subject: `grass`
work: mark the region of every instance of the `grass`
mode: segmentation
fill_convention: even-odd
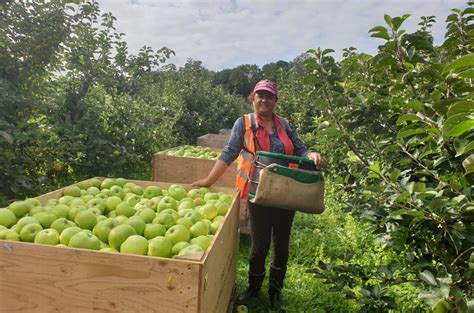
[[[387,263],[400,257],[393,253],[384,251],[373,242],[373,237],[366,232],[366,225],[341,210],[341,206],[344,200],[336,192],[328,192],[326,202],[326,211],[320,215],[312,215],[297,213],[293,226],[290,244],[290,255],[283,293],[284,305],[281,312],[358,312],[362,309],[356,301],[347,299],[342,293],[329,291],[330,287],[306,271],[314,267],[321,260],[326,262],[345,252],[350,252],[355,254],[352,262],[374,269],[379,265]],[[248,267],[248,257],[251,243],[249,235],[241,235],[240,242],[236,281],[237,291],[241,292],[247,287]],[[400,293],[400,286],[393,286],[393,292],[400,295],[400,311],[405,312],[419,309],[420,305],[417,298],[417,291],[413,286],[403,286],[404,293]],[[268,292],[268,274],[257,298],[249,300],[246,304],[250,312],[275,312],[269,309]],[[272,250],[267,257],[267,272],[269,268]]]

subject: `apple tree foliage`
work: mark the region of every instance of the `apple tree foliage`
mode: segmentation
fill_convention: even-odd
[[[287,95],[301,111],[290,116],[298,127],[305,130],[305,137],[316,142],[328,161],[331,177],[348,196],[347,209],[370,223],[371,230],[386,249],[391,249],[405,258],[398,264],[388,264],[371,273],[350,261],[351,257],[346,255],[330,264],[322,263],[312,271],[332,285],[334,290],[342,290],[362,304],[365,310],[382,312],[395,307],[394,299],[386,293],[388,286],[409,281],[422,287],[419,298],[437,312],[459,311],[466,312],[473,307],[473,269],[469,259],[474,253],[474,209],[473,194],[474,172],[474,105],[473,96],[474,46],[473,3],[469,2],[464,10],[455,9],[446,19],[447,31],[443,45],[434,46],[430,30],[435,20],[433,16],[422,17],[417,32],[408,33],[401,28],[409,14],[398,17],[385,16],[385,26],[376,26],[369,31],[371,36],[384,40],[376,56],[358,53],[354,48],[345,49],[342,60],[337,63],[331,55],[333,50],[312,49],[307,52],[311,57],[305,60],[307,74],[303,80],[305,90],[309,90],[310,105],[301,103],[305,100]],[[288,75],[288,81],[296,85],[302,83]],[[285,105],[281,111],[297,112]]]

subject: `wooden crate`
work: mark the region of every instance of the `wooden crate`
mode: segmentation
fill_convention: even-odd
[[[215,235],[210,247],[207,252],[173,259],[103,252],[82,249],[66,248],[28,243],[0,240],[0,312],[184,312],[226,312],[230,305],[234,287],[237,255],[238,251],[238,213],[239,199],[233,189],[214,187],[211,191],[222,191],[234,194],[234,200],[219,231]],[[60,197],[63,193],[61,189],[36,198],[44,204],[47,199]],[[155,185],[167,188],[170,184],[156,182],[132,181],[142,186]]]
[[[170,182],[186,184],[190,184],[200,179],[204,179],[215,164],[215,160],[203,159],[187,157],[173,156],[165,154],[169,151],[180,148],[178,147],[156,153],[154,156],[152,169],[153,181]],[[237,169],[237,163],[233,162],[219,180],[213,185],[223,187],[234,188]],[[242,201],[240,205],[239,221],[240,227],[239,225],[240,233],[249,234],[249,226],[248,222],[249,218],[247,205],[246,201]],[[217,151],[221,150],[215,149]]]
[[[215,148],[224,148],[230,136],[230,134],[207,134],[197,138],[196,144],[201,146],[205,146]]]

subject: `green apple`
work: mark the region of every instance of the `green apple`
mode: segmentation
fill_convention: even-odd
[[[59,203],[59,200],[55,198],[51,198],[47,200],[45,204],[47,206],[53,206]]]
[[[60,197],[58,200],[58,204],[61,204],[70,205],[70,204],[74,198],[75,197],[68,195],[67,195]]]
[[[105,200],[109,197],[108,196],[102,193],[100,193],[96,195],[95,194],[94,198]]]
[[[32,223],[35,224],[40,224],[38,220],[34,217],[30,216],[25,216],[21,218],[20,218],[16,224],[12,227],[16,227],[18,229],[18,233],[20,232],[23,227],[27,225]]]
[[[154,197],[148,201],[148,205],[156,211],[158,211],[158,206],[160,202],[164,196],[156,196],[158,197]]]
[[[148,245],[148,256],[165,257],[169,257],[171,254],[172,247],[172,243],[166,238],[162,236],[159,236],[149,240]]]
[[[68,219],[70,220],[74,220],[77,214],[82,211],[86,211],[87,209],[87,207],[83,206],[74,206],[69,209],[68,215]]]
[[[201,220],[202,218],[201,214],[199,212],[195,211],[191,212],[189,212],[184,215],[184,217],[186,217],[190,218],[193,223],[195,223]]]
[[[219,200],[223,201],[229,205],[230,207],[230,205],[233,201],[233,197],[230,195],[226,194],[219,196]]]
[[[114,218],[118,216],[115,210],[111,210],[113,211],[108,212],[107,217],[112,218]]]
[[[41,206],[41,203],[38,199],[34,198],[28,198],[24,200],[30,207]]]
[[[133,235],[129,237],[121,244],[120,248],[120,252],[123,253],[142,255],[147,255],[148,249],[148,240],[143,237],[139,235]]]
[[[102,221],[98,223],[94,229],[96,230],[96,236],[102,241],[106,243],[108,243],[108,238],[109,234],[112,229],[120,224],[120,222],[114,218],[106,218],[108,219]]]
[[[178,256],[182,256],[190,254],[199,253],[204,252],[204,251],[201,246],[200,246],[196,244],[190,244],[190,245],[182,249],[178,254]]]
[[[55,245],[59,244],[59,235],[58,231],[54,229],[48,228],[49,229],[44,229],[38,232],[35,237],[34,239],[34,243],[41,244],[51,245]]]
[[[217,200],[214,204],[216,206],[217,210],[217,215],[225,216],[230,207],[228,203],[221,200]]]
[[[29,211],[32,206],[27,203],[28,202],[22,201],[16,201],[12,203],[11,203],[7,208],[14,213],[17,218],[20,218],[26,215]]]
[[[122,199],[120,197],[116,196],[110,196],[112,197],[108,197],[105,201],[105,206],[106,212],[109,212],[116,209],[116,208],[122,201]]]
[[[36,235],[42,230],[43,230],[42,226],[39,224],[33,223],[29,223],[31,224],[28,224],[23,227],[22,228],[20,232],[20,237],[21,241],[29,242],[33,242],[35,238]]]
[[[79,226],[82,229],[87,229],[92,230],[97,223],[97,217],[89,208],[88,210],[82,211],[78,213],[75,217],[74,221],[78,227]]]
[[[187,196],[193,199],[195,199],[199,197],[202,198],[203,196],[203,195],[199,189],[192,189],[188,191]]]
[[[80,206],[78,205],[84,206],[86,205],[86,201],[84,201],[83,197],[82,199],[82,195],[80,198],[74,198],[71,202],[69,206],[71,207],[76,206]]]
[[[218,221],[222,222],[226,219],[224,218],[226,217],[222,216],[219,215],[215,217],[212,221],[213,222]]]
[[[110,188],[110,195],[108,196],[116,196],[122,199],[124,198],[125,194],[125,193],[121,187],[117,185],[115,185]]]
[[[9,227],[15,224],[17,220],[16,216],[13,211],[10,210],[6,208],[1,208],[0,211],[0,225],[7,227]]]
[[[156,237],[160,236],[164,236],[164,235],[166,232],[166,228],[164,225],[158,224],[146,224],[145,226],[144,233],[144,237],[149,240]]]
[[[114,184],[114,179],[110,178],[106,178],[101,182],[100,187],[101,190],[106,189],[110,189]]]
[[[101,184],[101,181],[97,178],[92,178],[88,180],[91,186],[99,188]]]
[[[104,213],[106,208],[106,200],[104,199],[99,198],[95,197],[87,202],[86,207],[89,208],[96,208],[100,210],[100,212]]]
[[[77,186],[68,186],[63,189],[63,196],[81,197],[81,189]]]
[[[209,233],[209,229],[207,223],[206,223],[202,220],[198,221],[189,229],[189,230],[191,234],[192,239],[193,238],[204,235],[208,235]]]
[[[60,235],[64,229],[71,227],[77,226],[75,223],[65,218],[58,218],[51,224],[50,228],[56,229],[59,233]]]
[[[92,186],[92,182],[89,180],[85,180],[83,181],[82,181],[78,183],[77,184],[78,187],[83,190],[87,190],[88,188]]]
[[[193,224],[191,218],[187,217],[181,217],[176,220],[176,224],[178,225],[179,224],[184,226],[189,229]]]
[[[20,239],[19,234],[15,231],[12,229],[1,229],[0,232],[0,240],[6,240],[15,241],[19,241]]]
[[[175,225],[175,219],[172,214],[171,214],[167,212],[161,212],[157,214],[155,218],[152,222],[154,224],[161,224],[165,226],[166,228],[170,228],[171,226]]]
[[[133,216],[129,218],[123,223],[126,224],[131,225],[135,230],[138,235],[142,236],[144,232],[145,226],[146,224],[142,217],[138,216]]]
[[[98,223],[107,219],[107,217],[103,215],[98,215],[97,218],[97,223]],[[94,211],[94,209],[90,209],[88,210]]]
[[[152,223],[153,220],[156,216],[156,212],[152,209],[148,207],[146,207],[142,209],[137,211],[135,214],[135,216],[140,216],[145,222],[146,223]]]
[[[204,194],[204,197],[203,197],[206,202],[211,199],[215,200],[219,199],[219,195],[216,193],[210,192],[208,192]]]
[[[129,202],[128,202],[125,201],[118,204],[115,210],[116,211],[118,215],[122,215],[128,217],[130,217],[134,215],[136,211],[133,207]]]
[[[165,236],[172,244],[174,244],[181,241],[189,241],[191,237],[190,231],[186,226],[178,224],[171,227],[166,231]]]
[[[95,197],[92,195],[87,194],[82,196],[81,195],[81,199],[82,199],[84,203],[86,203]]]
[[[131,205],[131,207],[133,207],[138,203],[141,201],[141,197],[138,195],[133,193],[129,193],[124,197],[124,201],[125,201]]]
[[[174,187],[176,188],[169,188],[168,191],[169,196],[170,196],[176,200],[179,201],[187,196],[187,192],[184,188],[178,187]]]
[[[178,254],[181,250],[190,245],[190,243],[185,241],[181,241],[173,245],[172,249],[171,250],[171,255],[173,256]]]
[[[57,205],[52,207],[47,211],[51,213],[52,213],[58,218],[62,217],[67,218],[68,218],[69,206],[65,204],[59,204]]]
[[[120,252],[115,249],[110,247],[104,247],[106,248],[101,248],[100,251],[105,252],[112,253],[116,253]]]
[[[139,186],[140,185],[136,185],[132,187],[132,192],[135,194],[140,196],[143,195],[144,191],[143,187]]]
[[[119,215],[114,218],[121,224],[122,224],[129,218],[123,215]]]
[[[237,306],[236,309],[236,313],[248,313],[248,307],[242,304],[241,304]]]
[[[87,194],[93,196],[95,196],[99,194],[100,193],[100,189],[96,187],[92,186],[87,189]]]
[[[36,214],[37,213],[46,211],[45,208],[46,207],[38,206],[34,206],[32,207],[31,207],[28,213],[28,215],[32,216]]]
[[[194,212],[194,209],[181,209],[183,210],[179,210],[178,213],[178,217],[184,217],[187,213],[191,212]]]
[[[108,240],[109,246],[119,251],[120,249],[121,244],[129,237],[133,235],[137,235],[136,231],[135,230],[131,225],[125,224],[120,224],[112,229],[109,233]]]
[[[202,197],[198,197],[194,199],[194,202],[196,206],[201,206],[207,203],[206,202]]]
[[[123,187],[128,181],[124,178],[116,178],[114,182],[116,186],[117,185],[121,187]]]
[[[166,209],[170,209],[177,210],[178,206],[178,201],[173,198],[169,196],[164,196],[158,205],[158,212],[160,212]]]
[[[38,212],[32,217],[36,218],[44,229],[50,228],[51,224],[57,219],[57,216],[54,214],[50,212]]]
[[[80,231],[72,236],[69,241],[68,247],[77,248],[96,250],[100,250],[100,240],[95,236],[91,233],[84,231]]]
[[[162,194],[162,190],[160,187],[156,186],[147,186],[143,192],[143,197],[148,199],[152,199],[154,197],[161,196]]]
[[[59,236],[59,242],[67,246],[68,245],[71,238],[71,237],[77,233],[82,231],[79,227],[75,226],[71,227],[70,227],[63,230]]]
[[[179,216],[178,212],[172,209],[166,209],[162,211],[161,210],[159,214],[162,213],[168,213],[172,215],[175,221],[176,220],[180,217]]]
[[[200,187],[199,190],[200,192],[203,196],[210,191],[209,190],[207,187]]]
[[[207,236],[199,236],[192,239],[191,239],[190,243],[199,245],[203,250],[207,250],[211,243],[211,239]]]
[[[218,210],[216,206],[214,204],[206,203],[206,204],[202,206],[199,208],[199,212],[204,219],[212,220],[213,218],[217,216]]]
[[[214,221],[211,224],[210,230],[212,234],[216,234],[222,222],[218,220]]]
[[[196,205],[195,205],[194,201],[183,201],[185,202],[180,202],[177,209],[179,213],[179,211],[187,209],[191,209],[195,208]]]

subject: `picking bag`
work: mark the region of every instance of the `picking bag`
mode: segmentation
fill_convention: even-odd
[[[257,204],[314,214],[318,214],[324,212],[324,180],[321,172],[317,170],[313,161],[298,157],[268,152],[258,151],[256,155],[255,168],[252,176],[251,185],[249,196],[249,201]]]

